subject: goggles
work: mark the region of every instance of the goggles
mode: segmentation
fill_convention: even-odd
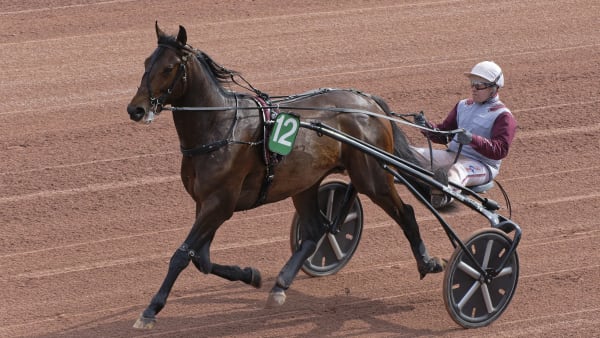
[[[495,83],[484,82],[476,81],[471,81],[470,84],[471,87],[477,90],[483,90],[492,87],[496,85]]]

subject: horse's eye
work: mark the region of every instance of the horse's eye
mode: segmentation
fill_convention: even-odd
[[[164,74],[168,74],[171,73],[174,68],[174,66],[172,65],[170,65],[166,67],[163,71]]]

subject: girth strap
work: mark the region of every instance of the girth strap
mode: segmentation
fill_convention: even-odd
[[[252,98],[258,105],[262,114],[264,130],[263,136],[264,140],[263,145],[263,158],[265,162],[265,166],[266,170],[264,179],[260,189],[259,196],[253,207],[257,207],[261,205],[266,201],[268,190],[274,179],[274,168],[278,161],[277,155],[269,151],[268,146],[268,140],[271,128],[268,123],[270,121],[275,118],[276,113],[269,108],[263,108],[270,106],[269,98],[265,96],[257,96]]]

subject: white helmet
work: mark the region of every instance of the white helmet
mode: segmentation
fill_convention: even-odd
[[[504,77],[501,68],[497,64],[492,61],[484,61],[475,65],[470,72],[464,74],[470,76],[477,76],[482,78],[500,87],[504,87]]]

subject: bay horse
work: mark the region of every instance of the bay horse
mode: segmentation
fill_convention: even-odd
[[[321,181],[331,173],[346,172],[359,193],[366,195],[400,225],[410,244],[420,276],[443,271],[445,262],[429,255],[420,234],[412,207],[401,200],[395,187],[393,176],[384,170],[377,160],[353,147],[327,137],[319,137],[316,132],[300,129],[292,151],[270,168],[266,164],[264,143],[265,123],[261,107],[264,99],[250,94],[231,91],[225,87],[241,74],[219,65],[206,54],[189,46],[185,28],[180,25],[177,36],[168,35],[155,24],[158,47],[145,61],[145,70],[139,88],[126,108],[130,118],[137,122],[150,120],[166,106],[177,107],[215,107],[215,111],[184,111],[173,109],[172,116],[182,151],[181,178],[186,191],[196,203],[195,222],[183,243],[172,255],[165,278],[158,291],[134,325],[137,328],[152,328],[178,276],[191,262],[202,273],[215,275],[231,281],[241,281],[257,288],[261,287],[261,275],[257,268],[217,264],[210,260],[210,245],[219,227],[237,211],[245,210],[291,197],[300,220],[302,242],[281,270],[267,298],[267,307],[282,305],[285,300],[285,291],[289,288],[302,265],[315,250],[316,244],[326,230],[317,202],[318,189]],[[326,108],[335,107],[374,112],[383,115],[390,112],[388,105],[380,98],[354,90],[344,89],[317,90],[304,95],[291,96],[287,102],[299,107],[316,107],[320,109],[306,110],[299,109],[296,113],[303,119],[317,120],[379,148],[414,162],[405,136],[395,124],[385,119],[359,113],[345,114]]]

